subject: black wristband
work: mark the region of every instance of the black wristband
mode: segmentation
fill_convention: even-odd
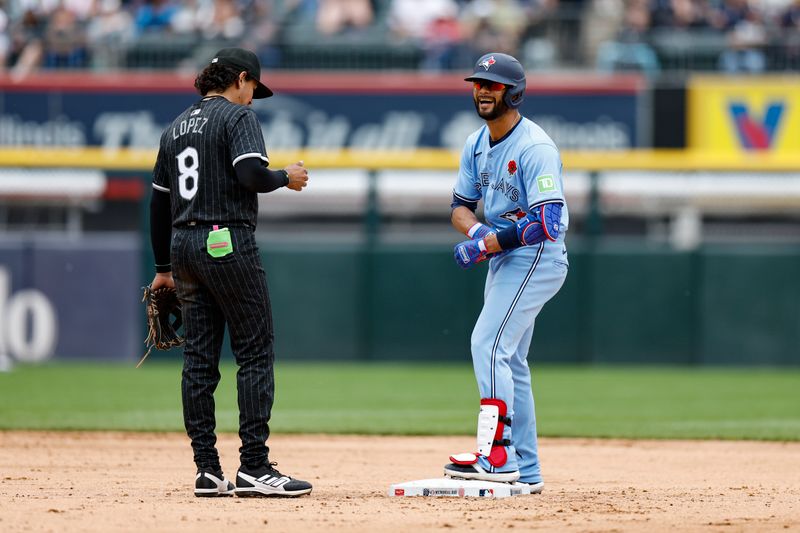
[[[172,271],[171,267],[171,263],[168,263],[170,264],[160,265],[156,264],[155,267],[156,273],[167,273]]]
[[[283,169],[280,171],[284,174],[285,178],[285,182],[283,186],[288,186],[290,180],[288,171],[284,169]]]
[[[521,247],[521,244],[517,232],[516,224],[509,227],[497,232],[496,235],[497,241],[502,250],[509,250]]]

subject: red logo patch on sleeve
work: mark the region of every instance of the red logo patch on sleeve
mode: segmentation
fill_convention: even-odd
[[[517,165],[515,161],[511,159],[508,163],[508,167],[507,167],[509,175],[514,175],[517,170]]]

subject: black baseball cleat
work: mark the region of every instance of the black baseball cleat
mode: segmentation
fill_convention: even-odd
[[[271,463],[255,469],[250,469],[242,465],[237,473],[235,494],[240,497],[255,497],[276,496],[295,497],[311,493],[313,487],[309,482],[292,478],[281,473],[274,468],[278,463]]]
[[[235,488],[233,484],[225,478],[221,471],[201,470],[197,472],[194,492],[196,497],[210,497],[233,496]]]
[[[519,471],[499,472],[489,472],[485,470],[477,464],[464,465],[451,463],[444,466],[444,476],[456,479],[479,480],[494,482],[512,483],[518,480],[520,475]]]

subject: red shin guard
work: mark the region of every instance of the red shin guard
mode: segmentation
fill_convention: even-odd
[[[490,464],[495,467],[502,467],[507,461],[507,453],[505,449],[511,442],[507,439],[503,439],[503,433],[506,425],[511,425],[511,421],[507,416],[507,407],[505,401],[494,398],[483,398],[480,403],[481,407],[479,416],[477,437],[479,454],[486,456]]]

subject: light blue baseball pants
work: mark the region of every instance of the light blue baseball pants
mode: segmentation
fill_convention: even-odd
[[[504,401],[508,409],[507,415],[511,420],[511,427],[504,427],[503,438],[512,442],[506,449],[508,459],[505,465],[493,468],[483,456],[479,460],[480,466],[490,472],[520,471],[520,481],[531,483],[542,481],[539,461],[534,402],[531,385],[531,376],[527,360],[536,318],[543,307],[560,289],[567,275],[569,265],[563,238],[556,241],[520,248],[490,261],[484,293],[484,305],[473,331],[471,341],[473,364],[481,398],[496,398]]]

